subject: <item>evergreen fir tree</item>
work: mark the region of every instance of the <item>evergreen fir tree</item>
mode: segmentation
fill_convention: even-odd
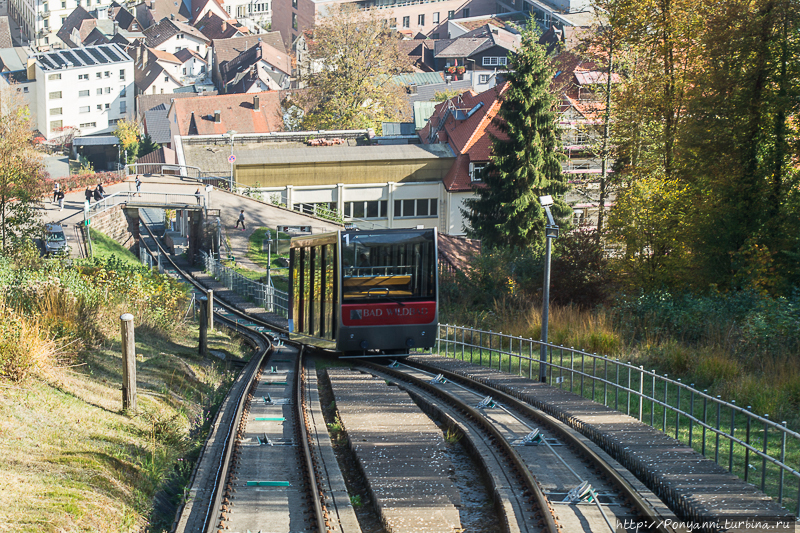
[[[464,201],[466,208],[462,211],[470,226],[468,233],[471,237],[480,238],[485,245],[525,248],[543,243],[546,215],[539,201],[539,196],[552,195],[556,203],[550,208],[560,228],[567,226],[572,211],[560,197],[569,189],[561,168],[563,156],[560,151],[553,97],[549,90],[553,74],[543,47],[539,46],[533,30],[524,30],[518,55],[510,54],[508,61],[507,84],[498,114],[493,123],[503,135],[489,135],[492,142],[492,155],[481,176],[484,187],[474,187],[478,197]]]

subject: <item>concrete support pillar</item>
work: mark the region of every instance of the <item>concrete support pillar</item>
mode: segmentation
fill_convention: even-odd
[[[287,208],[292,209],[293,209],[293,186],[291,185],[287,185],[286,188],[286,204]]]
[[[336,194],[336,199],[337,209],[340,214],[344,212],[344,183],[337,183]]]
[[[129,208],[125,207],[124,212],[128,225],[128,230],[134,238],[134,244],[131,248],[131,250],[134,254],[138,254],[140,242],[139,217],[139,208]]]
[[[203,215],[202,211],[197,210],[193,211],[189,211],[188,230],[188,256],[191,263],[193,261],[194,257],[201,248],[202,238],[202,227]]]
[[[396,182],[387,182],[387,195],[388,199],[387,206],[387,225],[390,229],[394,227],[394,194],[396,187]]]

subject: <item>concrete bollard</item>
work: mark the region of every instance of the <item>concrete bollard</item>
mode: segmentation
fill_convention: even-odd
[[[207,356],[207,333],[208,321],[207,317],[208,307],[208,298],[204,296],[199,296],[198,301],[200,309],[199,324],[199,354],[202,356]]]
[[[127,313],[120,316],[121,324],[121,332],[123,363],[123,372],[122,399],[123,411],[137,411],[136,390],[136,373],[135,350],[135,343],[133,315]]]
[[[209,289],[207,292],[208,304],[208,329],[212,331],[214,330],[214,315],[213,317],[214,309],[214,295],[213,290]]]

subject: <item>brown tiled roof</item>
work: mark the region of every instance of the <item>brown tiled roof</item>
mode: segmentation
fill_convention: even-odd
[[[148,95],[142,94],[136,97],[137,103],[137,111],[140,115],[147,111],[155,108],[163,104],[168,108],[173,99],[178,99],[195,98],[201,96],[195,93],[183,92],[181,93]],[[216,92],[205,93],[206,97],[216,95]]]
[[[138,158],[136,161],[137,164],[155,164],[159,163],[166,164],[176,164],[177,160],[175,151],[169,148],[163,147],[157,150]]]
[[[14,46],[12,41],[8,16],[0,16],[0,48],[10,48]]]
[[[242,72],[262,60],[272,65],[280,71],[287,75],[291,74],[291,61],[288,55],[277,50],[265,42],[259,41],[254,44],[251,48],[241,53],[233,59],[229,61],[220,61],[220,73],[223,79],[223,83],[227,83],[235,77],[237,73]]]
[[[490,133],[497,137],[504,138],[493,121],[500,107],[502,96],[509,85],[505,83],[478,94],[469,91],[437,105],[434,113],[428,123],[419,133],[420,138],[424,144],[428,142],[432,128],[436,129],[445,120],[437,135],[439,142],[447,142],[458,156],[444,180],[444,185],[448,191],[462,191],[471,190],[472,184],[469,174],[469,162],[485,162],[490,159],[491,147]],[[453,116],[452,109],[460,112],[459,121]]]
[[[150,47],[149,51],[156,59],[160,61],[164,61],[172,63],[180,64],[184,61],[180,61],[176,56],[176,55],[165,51],[161,51]]]
[[[127,31],[140,31],[143,29],[132,13],[131,13],[117,2],[113,1],[110,7],[111,14],[110,18],[119,24],[119,27]]]
[[[92,31],[97,25],[97,20],[82,7],[78,6],[68,15],[57,34],[60,39],[69,46],[74,48],[80,46],[82,42]],[[72,41],[71,36],[74,29],[78,29],[81,41],[76,43]]]
[[[224,20],[209,10],[203,17],[193,25],[210,40],[232,38],[242,34],[237,26],[234,25],[235,20]]]
[[[454,236],[442,233],[438,233],[438,257],[440,264],[444,264],[452,270],[466,270],[475,256],[480,255],[481,249],[481,242],[477,239],[469,239],[464,237]]]
[[[194,22],[198,19],[204,8],[210,3],[216,6],[220,11],[224,13],[226,11],[222,5],[222,2],[215,0],[191,0],[192,8],[192,13],[189,19]]]
[[[173,17],[177,21],[185,21],[190,19],[191,14],[185,3],[180,0],[145,0],[143,3],[147,5],[153,21],[158,22],[166,18],[168,20]],[[137,10],[137,17],[141,22],[145,22],[138,14]]]
[[[280,94],[277,90],[259,93],[222,95],[180,99],[173,102],[169,115],[171,118],[176,112],[179,135],[199,134],[222,134],[234,129],[237,133],[265,133],[283,130],[283,124],[280,101]],[[260,104],[258,112],[253,109],[254,95],[259,95]],[[221,119],[220,123],[214,123],[214,111],[220,111]]]
[[[110,43],[110,41],[96,26],[87,36],[81,43],[84,46],[92,46],[106,44]]]
[[[157,61],[153,60],[143,68],[136,68],[134,74],[134,81],[137,88],[142,93],[146,92],[149,88],[162,74],[170,77],[174,79],[178,85],[181,85],[179,81],[162,67],[162,65]]]
[[[452,21],[468,30],[473,30],[485,25],[488,24],[501,28],[505,28],[509,22],[518,21],[524,21],[525,17],[519,14],[509,14],[507,15],[497,15],[471,20],[461,20],[457,19]]]
[[[154,48],[162,44],[178,33],[185,33],[208,43],[211,41],[198,30],[190,25],[180,21],[163,18],[156,24],[143,31],[147,46],[151,48]]]
[[[259,39],[276,50],[285,54],[285,49],[280,32],[276,31],[256,36],[252,35],[223,39],[214,39],[213,44],[215,59],[220,66],[225,61],[230,61],[237,57],[238,55],[254,46]]]
[[[184,63],[193,57],[198,60],[202,61],[204,63],[208,63],[205,58],[199,55],[196,51],[186,48],[180,50],[174,54],[177,59],[181,64]]]

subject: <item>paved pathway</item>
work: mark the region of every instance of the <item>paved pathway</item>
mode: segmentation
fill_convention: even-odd
[[[279,225],[311,226],[313,234],[339,229],[336,224],[243,196],[234,194],[215,188],[207,197],[208,209],[220,211],[220,219],[227,234],[231,249],[239,263],[254,270],[265,270],[246,259],[249,238],[256,229],[263,227],[275,228]],[[42,213],[44,222],[64,224],[71,226],[83,223],[84,189],[66,194],[64,211],[59,210],[58,206],[50,203],[52,196],[45,199]],[[197,181],[167,176],[143,176],[141,192],[177,193],[194,194],[198,187]],[[134,177],[130,176],[126,181],[105,187],[107,196],[116,192],[135,190]],[[234,228],[241,208],[245,210],[247,230],[243,231]]]

